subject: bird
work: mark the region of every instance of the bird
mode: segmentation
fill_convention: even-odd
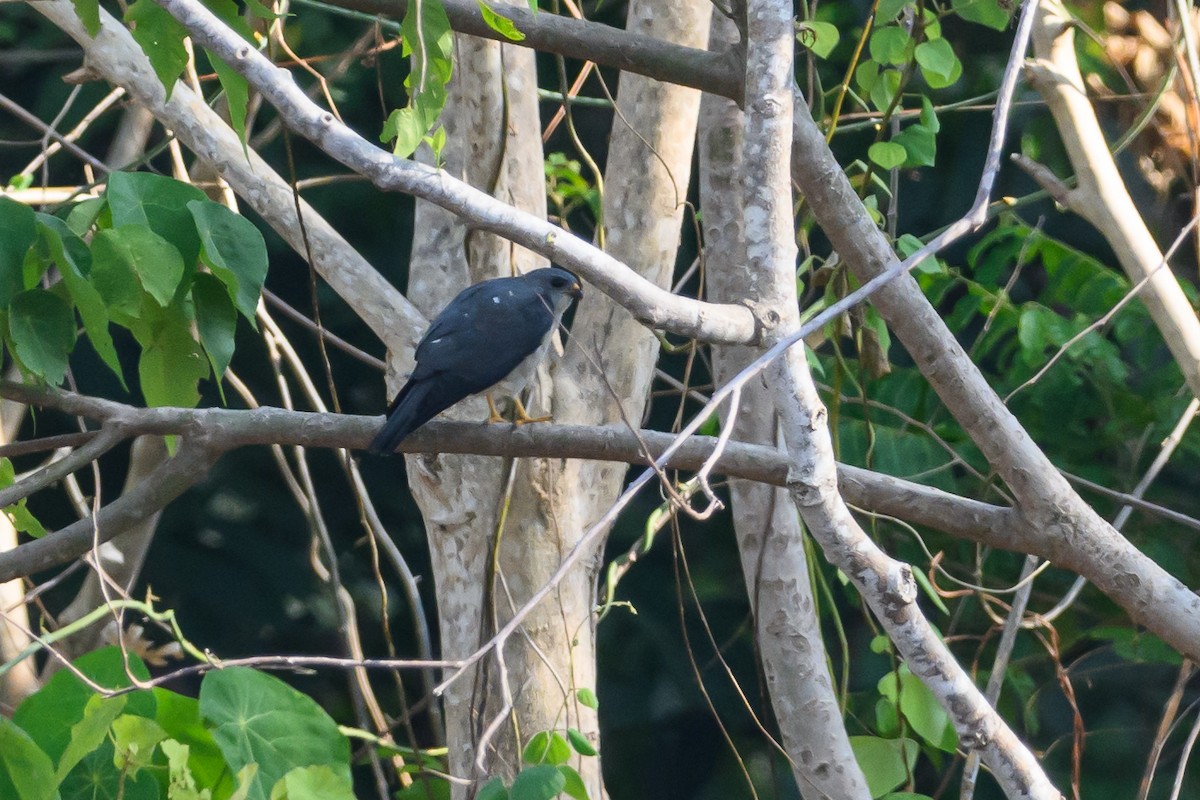
[[[391,455],[402,440],[441,412],[468,396],[486,392],[491,422],[503,421],[489,390],[514,398],[515,424],[546,421],[549,417],[531,418],[518,397],[545,356],[561,318],[574,301],[582,297],[582,285],[576,276],[563,268],[552,267],[533,270],[522,275],[486,280],[463,289],[435,318],[416,347],[414,368],[388,409],[385,424],[369,445],[370,454]]]

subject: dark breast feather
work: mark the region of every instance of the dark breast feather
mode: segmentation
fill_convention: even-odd
[[[553,323],[553,315],[542,298],[521,279],[503,278],[474,285],[454,299],[433,322],[416,349],[416,362],[411,380],[423,380],[440,373],[450,373],[480,391],[505,377],[540,346]],[[494,303],[491,297],[499,297],[502,302]]]

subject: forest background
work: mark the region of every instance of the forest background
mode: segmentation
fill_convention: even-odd
[[[356,734],[346,747],[357,795],[444,796],[452,787],[436,775],[472,762],[445,750],[446,721],[429,711],[430,671],[356,672],[345,664],[288,670],[261,657],[444,658],[439,629],[453,613],[439,601],[422,509],[405,487],[415,460],[360,458],[361,477],[341,455],[281,436],[284,450],[242,445],[205,464],[151,522],[123,611],[88,587],[78,566],[40,590],[69,558],[21,571],[3,610],[27,604],[31,632],[121,615],[125,650],[141,648],[155,677],[210,654],[265,666]],[[1128,248],[1074,187],[1090,188],[1065,125],[1031,67],[1017,85],[985,222],[914,269],[918,286],[1021,425],[1094,509],[1183,585],[1197,585],[1200,437],[1186,426],[1196,410],[1195,332],[1170,328],[1134,295],[1152,292],[1122,270]],[[572,685],[559,704],[599,706],[598,723],[577,707],[550,725],[519,726],[472,785],[527,798],[599,791],[616,798],[816,797],[775,717],[733,525],[738,503],[718,466],[712,486],[725,507],[700,520],[705,486],[682,473],[676,491],[695,493],[690,514],[654,488],[643,489],[618,516],[579,591],[597,610],[594,679]],[[913,566],[917,605],[982,690],[998,669],[998,709],[1060,791],[1091,798],[1186,796],[1200,790],[1186,768],[1200,718],[1188,649],[1150,633],[1144,616],[1176,614],[1175,606],[1148,607],[1139,618],[1070,570],[940,529],[917,513],[905,522],[875,508],[858,519],[883,552]],[[70,345],[46,325],[63,257],[17,254],[27,285],[4,290],[9,381],[62,383],[67,350],[71,391],[128,404],[246,408],[251,397],[263,405],[375,416],[385,408],[385,344],[394,346],[391,388],[409,356],[415,316],[388,317],[387,301],[367,312],[307,266],[322,241],[287,242],[252,203],[232,203],[263,235],[265,320],[255,317],[254,263],[233,263],[243,294],[223,274],[215,242],[225,232],[238,253],[258,252],[253,235],[205,204],[194,211],[204,269],[194,291],[196,342],[172,351],[157,332],[144,339],[103,287],[113,334],[98,346],[82,304],[73,299]],[[988,156],[1001,80],[1008,73],[1019,10],[998,2],[908,3],[802,3],[793,8],[796,82],[874,225],[907,257],[970,209]],[[129,96],[113,96],[114,77],[98,66],[82,73],[79,41],[37,3],[0,3],[0,173],[7,201],[69,220],[80,198],[105,197],[79,241],[116,240],[121,216],[177,191],[108,175],[90,162],[191,180],[205,192],[169,198],[220,206],[233,194]],[[1183,4],[1072,4],[1074,51],[1122,183],[1171,269],[1153,272],[1193,304],[1197,271],[1197,99],[1194,12]],[[267,8],[212,5],[364,138],[465,175],[474,132],[435,89],[413,87],[414,74],[445,80],[448,33],[439,27],[401,32],[403,9],[380,3],[296,0],[279,23]],[[1005,508],[1020,496],[922,376],[919,361],[869,303],[810,333],[807,351],[839,461]],[[514,168],[544,187],[550,219],[590,242],[608,227],[647,238],[605,196],[622,174],[674,156],[690,175],[658,225],[670,228],[658,281],[686,296],[713,299],[710,215],[703,196],[703,149],[626,164],[609,158],[625,76],[613,54],[585,38],[581,44],[538,45],[536,112],[545,154]],[[840,716],[870,797],[965,796],[972,763],[937,692],[915,679],[877,616],[812,538],[799,539]],[[16,708],[41,685],[44,710],[70,680],[45,653],[18,663],[8,641],[2,735],[45,750],[62,797],[153,797],[187,776],[220,797],[234,794],[238,764],[217,735],[222,767],[205,774],[200,733],[178,769],[156,733],[111,726],[119,714],[135,717],[136,691],[110,720],[84,697],[45,743]],[[283,133],[272,103],[259,99],[251,81],[248,146],[285,177],[350,248],[428,315],[465,283],[466,272],[417,278],[445,242],[422,240],[419,201],[342,169],[301,135]],[[42,489],[9,509],[21,539],[73,525],[97,495],[106,503],[127,491],[127,473],[163,468],[162,436],[76,463],[78,487],[37,478],[45,453],[13,454],[8,476]],[[708,347],[671,332],[653,339],[643,419],[602,421],[676,433],[732,373]],[[806,320],[859,286],[801,191],[794,195],[795,281]],[[75,433],[84,406],[5,383],[2,419],[7,443]],[[609,1],[546,7],[517,21],[559,15],[623,29],[627,16],[664,38],[679,8]],[[227,120],[242,108],[232,71],[199,47],[178,65]],[[136,23],[163,79],[170,27],[150,0],[103,7]],[[567,339],[598,372],[626,346],[619,337],[589,348],[582,307]],[[183,662],[156,658],[172,633],[143,615],[150,591],[156,614],[171,608],[189,645]],[[373,513],[417,579],[407,591],[370,533]],[[73,658],[101,644],[103,619],[88,631],[50,645]],[[331,431],[324,446],[362,447],[376,420]],[[205,338],[205,304],[231,287],[220,333]],[[128,681],[115,650],[91,656],[94,674]],[[204,698],[198,669],[164,682],[173,693]],[[35,792],[0,751],[0,789]],[[22,214],[4,205],[0,231],[16,238]],[[978,797],[1012,795],[1012,785],[983,778]],[[616,238],[605,245],[630,264],[644,255]],[[491,39],[520,35],[482,11]],[[77,126],[72,147],[30,163]],[[227,691],[276,696],[250,678]],[[494,594],[497,571],[466,576]],[[223,361],[232,376],[220,387],[206,376]],[[677,64],[666,80],[702,82]],[[699,431],[711,437],[725,429],[714,416]],[[275,784],[258,782],[249,795],[266,797]],[[145,356],[165,352],[156,377]],[[652,57],[630,68],[655,75]]]

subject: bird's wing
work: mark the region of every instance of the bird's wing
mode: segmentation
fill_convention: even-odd
[[[454,299],[433,322],[417,348],[412,380],[423,380],[440,373],[452,374],[473,387],[470,393],[482,391],[505,377],[541,345],[554,323],[554,315],[540,296],[517,279],[501,279],[471,286]]]

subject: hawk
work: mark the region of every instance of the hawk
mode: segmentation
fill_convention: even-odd
[[[372,454],[391,454],[404,438],[438,414],[468,396],[488,392],[489,422],[502,421],[489,390],[514,398],[517,424],[545,420],[531,418],[517,397],[547,353],[556,327],[573,301],[583,296],[580,281],[570,272],[554,267],[534,270],[524,275],[487,280],[464,289],[438,314],[416,348],[414,369],[388,409],[386,423],[368,447]]]

